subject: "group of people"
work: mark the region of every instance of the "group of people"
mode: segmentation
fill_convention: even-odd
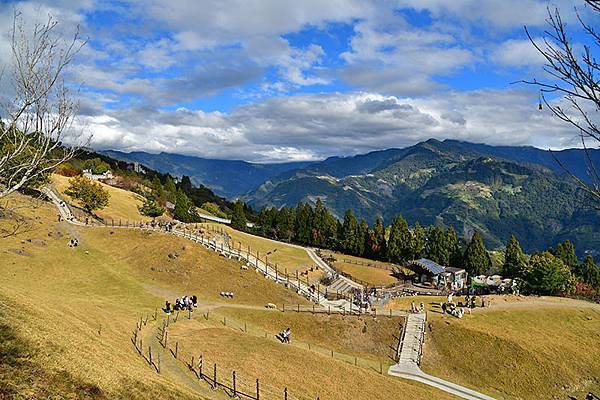
[[[422,313],[425,311],[425,307],[423,302],[420,303],[418,307],[416,305],[414,301],[412,301],[411,304],[411,313]]]
[[[291,334],[291,330],[288,326],[288,328],[282,331],[279,336],[280,336],[282,343],[290,343]]]
[[[184,296],[180,298],[176,298],[174,305],[167,301],[165,303],[164,313],[169,314],[173,311],[180,311],[187,310],[192,311],[192,308],[198,307],[198,299],[196,295],[190,296]]]
[[[462,307],[457,307],[454,303],[450,302],[452,303],[443,303],[441,306],[443,315],[447,313],[454,316],[458,318],[462,318],[464,314],[464,311]]]

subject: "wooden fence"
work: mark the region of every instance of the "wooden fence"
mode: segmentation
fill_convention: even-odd
[[[287,387],[276,388],[258,379],[241,378],[237,371],[220,369],[218,363],[213,360],[207,360],[201,352],[197,353],[191,352],[186,349],[176,340],[174,344],[169,337],[169,326],[183,319],[192,319],[192,311],[180,311],[173,314],[169,314],[159,327],[157,339],[159,344],[172,357],[185,365],[195,378],[206,383],[215,390],[220,389],[233,398],[243,398],[259,400],[291,399],[302,400],[320,400],[319,396],[309,396],[299,393],[292,393]],[[131,340],[137,352],[157,373],[161,373],[161,352],[149,345],[145,347],[140,333],[143,327],[149,322],[158,321],[157,316],[158,309],[155,310],[154,314],[143,317],[136,323]],[[384,362],[364,359],[319,346],[310,343],[294,342],[296,346],[301,347],[305,346],[309,350],[358,367],[367,369],[380,374],[384,374]],[[244,322],[243,326],[236,322],[224,318],[218,322],[229,328],[250,334],[256,337],[263,337],[267,340],[277,340],[277,334],[265,331],[259,331]],[[295,312],[311,312],[311,310],[295,307]],[[211,312],[207,312],[201,316],[208,321]],[[395,363],[395,356],[388,357]],[[391,350],[395,351],[394,346],[389,346]]]

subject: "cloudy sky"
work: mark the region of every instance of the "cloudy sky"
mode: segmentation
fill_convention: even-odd
[[[349,155],[383,148],[407,146],[430,138],[450,138],[491,144],[531,145],[543,148],[561,148],[577,146],[577,132],[537,107],[538,93],[524,84],[510,84],[520,79],[544,78],[543,61],[528,41],[523,28],[525,24],[537,39],[543,34],[548,7],[559,7],[571,30],[575,44],[585,39],[575,19],[574,6],[587,18],[593,18],[580,1],[505,0],[184,0],[106,1],[80,0],[8,2],[0,0],[0,29],[10,28],[14,9],[21,11],[26,24],[52,16],[58,21],[61,34],[70,35],[78,25],[88,42],[67,72],[69,81],[79,88],[80,111],[76,126],[92,134],[92,148],[129,151],[170,152],[214,158],[241,159],[261,162],[318,159],[333,155]],[[10,65],[8,31],[0,35],[0,64]]]

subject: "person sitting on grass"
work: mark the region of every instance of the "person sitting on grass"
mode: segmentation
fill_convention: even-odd
[[[166,301],[165,304],[165,306],[164,310],[166,314],[170,314],[171,312],[171,303],[168,302],[170,301]]]

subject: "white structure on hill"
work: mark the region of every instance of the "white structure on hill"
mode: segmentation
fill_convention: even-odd
[[[95,174],[89,169],[85,169],[82,174],[84,177],[94,181],[101,181],[112,180],[114,177],[111,170],[108,170],[102,174]]]

